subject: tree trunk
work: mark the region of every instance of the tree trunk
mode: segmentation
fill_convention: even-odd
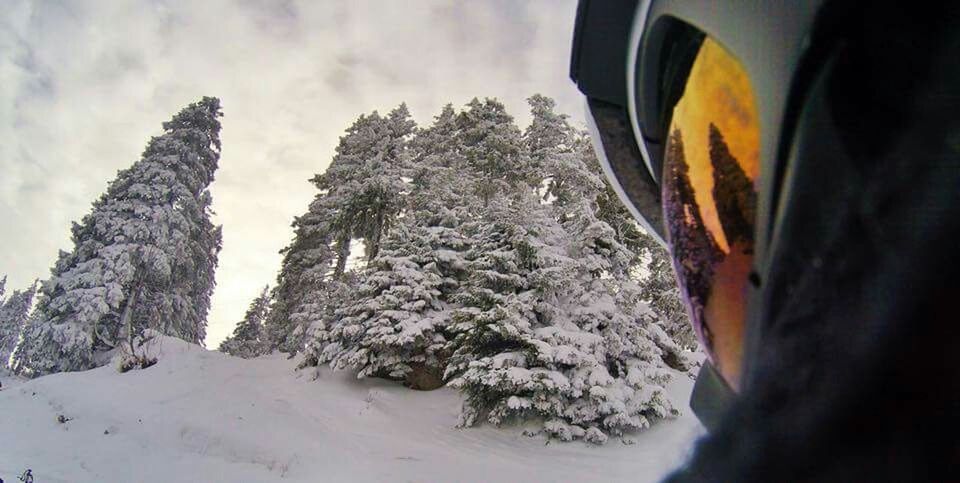
[[[134,287],[132,293],[128,298],[121,316],[120,323],[121,337],[118,338],[121,340],[126,340],[129,345],[130,353],[134,354],[133,339],[133,311],[135,307],[141,291],[141,285],[138,281]]]
[[[336,245],[337,259],[337,263],[334,271],[333,278],[337,280],[341,279],[345,271],[346,264],[350,253],[350,240],[349,235],[345,237],[342,237],[338,240]]]
[[[377,222],[374,233],[369,245],[368,254],[368,262],[373,260],[378,255],[381,243],[381,241],[384,229],[384,214],[381,210],[377,215]]]

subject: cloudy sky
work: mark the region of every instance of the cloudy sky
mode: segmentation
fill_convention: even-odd
[[[8,290],[47,276],[59,249],[70,249],[69,225],[82,217],[118,171],[137,160],[150,136],[179,109],[205,95],[220,97],[224,107],[222,160],[212,189],[217,221],[224,226],[224,242],[209,321],[207,345],[215,347],[232,329],[261,286],[273,283],[280,261],[278,251],[290,241],[292,217],[303,213],[315,190],[306,180],[327,167],[342,131],[361,113],[388,110],[405,100],[418,123],[427,124],[447,101],[461,106],[474,97],[499,97],[523,127],[529,120],[524,99],[536,91],[556,98],[561,110],[581,120],[581,103],[566,73],[576,4],[574,0],[368,1],[351,0],[55,1],[5,1],[0,13],[0,274],[9,274]]]

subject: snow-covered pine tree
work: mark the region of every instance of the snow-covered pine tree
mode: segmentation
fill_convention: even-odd
[[[359,369],[358,377],[373,376],[404,380],[410,386],[417,389],[433,389],[440,386],[448,350],[445,329],[448,322],[444,299],[450,287],[456,285],[456,280],[445,276],[446,252],[442,251],[450,242],[440,237],[450,233],[441,227],[432,228],[400,224],[385,240],[382,251],[361,274],[357,297],[352,304],[338,310],[329,337],[331,342],[321,354],[320,362],[330,362],[332,367],[340,369],[349,367]]]
[[[477,195],[480,190],[478,186],[487,180],[469,162],[463,137],[459,131],[458,124],[463,124],[463,118],[448,104],[442,110],[430,127],[420,130],[410,142],[411,153],[406,171],[411,180],[410,191],[406,198],[402,215],[406,222],[428,227],[444,227],[458,232],[462,237],[468,224],[480,219],[483,208],[482,201]]]
[[[270,300],[269,286],[265,286],[259,296],[255,298],[249,307],[242,321],[238,323],[231,335],[221,343],[218,350],[231,355],[243,358],[253,358],[267,353],[268,347],[264,332],[264,323],[270,309]]]
[[[332,260],[334,264],[332,278],[340,278],[345,271],[354,232],[354,223],[342,209],[349,204],[350,197],[359,189],[358,173],[371,146],[383,134],[382,117],[376,111],[368,115],[362,115],[349,127],[336,148],[333,160],[324,173],[315,175],[310,181],[319,191],[309,206],[306,213],[294,220],[295,237],[291,244],[282,251],[284,258],[274,295],[275,303],[270,319],[282,318],[286,323],[269,325],[285,326],[289,318],[310,286],[318,282],[316,275],[308,280],[301,280],[302,273],[310,269],[314,269],[324,279],[329,271],[321,266]]]
[[[11,356],[19,340],[20,335],[26,323],[37,288],[38,282],[34,282],[31,286],[23,290],[15,290],[0,306],[0,367],[7,367]]]
[[[406,104],[401,104],[384,118],[375,111],[358,119],[341,139],[332,162],[326,172],[316,177],[313,181],[321,191],[325,191],[330,199],[329,203],[337,208],[337,215],[332,224],[339,255],[336,271],[338,275],[343,272],[351,238],[361,239],[365,242],[368,260],[372,260],[377,254],[382,238],[389,230],[402,208],[402,193],[407,190],[402,175],[407,143],[416,126],[410,117]]]
[[[419,389],[432,389],[441,386],[443,372],[449,352],[445,329],[449,322],[448,300],[464,276],[463,254],[470,244],[461,231],[462,226],[470,217],[470,197],[463,194],[473,192],[469,176],[465,176],[463,159],[454,146],[456,128],[453,108],[447,105],[430,128],[419,130],[411,142],[405,170],[412,178],[410,193],[405,196],[405,208],[399,217],[398,224],[384,240],[383,248],[360,275],[359,288],[354,298],[334,315],[335,321],[325,335],[329,343],[318,342],[318,359],[335,367],[358,369],[360,377],[373,376],[404,380],[408,386]]]
[[[565,440],[581,437],[597,444],[606,440],[606,434],[647,427],[651,419],[668,417],[675,412],[662,387],[669,378],[665,362],[677,349],[652,322],[654,317],[639,299],[638,287],[629,280],[628,270],[636,256],[616,240],[614,229],[596,217],[597,197],[604,187],[596,171],[589,169],[574,149],[575,140],[563,117],[553,114],[552,100],[536,96],[531,98],[534,120],[524,139],[530,166],[514,166],[520,173],[544,170],[535,185],[546,184],[549,203],[542,203],[524,183],[491,200],[481,242],[474,247],[471,270],[476,274],[462,295],[465,307],[455,313],[456,350],[447,371],[451,384],[462,389],[467,396],[461,422],[469,425],[484,419],[496,423],[515,418],[540,417],[548,433]]]
[[[210,222],[212,200],[208,187],[213,180],[220,155],[220,101],[208,96],[198,102],[188,106],[163,125],[163,134],[150,140],[140,160],[118,174],[85,217],[72,228],[73,251],[61,253],[49,280],[42,284],[39,301],[15,353],[13,367],[18,373],[32,375],[87,369],[107,362],[103,356],[123,341],[131,339],[148,328],[195,343],[202,343],[221,239],[221,229]]]
[[[668,254],[654,239],[642,231],[604,178],[587,133],[573,131],[567,123],[565,115],[554,113],[554,100],[535,94],[529,100],[534,120],[525,133],[525,139],[537,163],[548,177],[544,197],[560,208],[561,222],[567,216],[562,210],[584,198],[581,194],[571,193],[570,187],[588,187],[596,200],[596,217],[614,229],[614,238],[632,253],[631,276],[640,281],[641,296],[658,316],[658,323],[683,349],[696,350],[697,343],[681,300]]]
[[[644,261],[644,273],[638,277],[641,291],[641,298],[649,304],[651,308],[659,317],[659,324],[674,341],[683,349],[690,351],[699,350],[699,344],[694,333],[680,295],[671,261],[667,251],[649,236],[644,235],[638,239],[639,251]]]
[[[475,193],[486,206],[493,198],[517,191],[519,184],[533,185],[537,181],[538,174],[523,148],[521,132],[501,102],[495,99],[487,98],[482,102],[474,98],[459,115],[457,121],[457,143],[466,163],[483,182],[475,184]]]
[[[614,238],[635,256],[630,263],[630,275],[639,285],[641,298],[653,311],[657,316],[657,324],[664,329],[679,347],[686,350],[697,350],[698,344],[681,299],[668,252],[660,245],[635,222],[603,175],[587,133],[576,133],[574,148],[585,165],[599,176],[603,182],[603,188],[596,196],[596,217],[614,229]]]
[[[333,277],[331,273],[337,254],[331,245],[334,237],[330,224],[336,212],[330,207],[326,192],[320,192],[311,203],[306,213],[293,221],[294,238],[290,245],[280,252],[284,255],[277,279],[277,284],[272,293],[273,305],[265,322],[265,337],[268,351],[277,350],[293,355],[303,350],[305,333],[310,323],[303,314],[315,311],[319,302],[316,295],[325,291]]]
[[[402,173],[408,139],[415,126],[404,103],[384,117],[375,112],[360,116],[341,138],[333,160],[327,170],[311,180],[320,192],[311,204],[306,214],[294,221],[295,237],[291,245],[283,250],[284,258],[274,294],[275,305],[266,324],[271,347],[292,354],[302,351],[308,342],[313,343],[311,333],[315,328],[322,335],[327,333],[323,322],[331,312],[330,304],[341,302],[330,298],[333,293],[343,293],[341,285],[347,282],[345,275],[352,240],[358,238],[366,243],[368,260],[372,260],[378,253],[384,237],[394,223],[402,207],[402,194],[407,188],[403,180]]]
[[[414,173],[429,174],[435,168],[445,167],[449,168],[462,166],[464,160],[458,145],[459,140],[457,136],[457,121],[458,115],[452,104],[447,103],[442,109],[440,113],[434,117],[434,122],[429,127],[417,129],[409,144],[411,156],[407,158],[411,163],[407,170]]]
[[[554,112],[555,102],[551,99],[536,93],[527,100],[531,107],[532,121],[524,133],[524,143],[532,159],[532,163],[536,168],[543,200],[553,205],[562,223],[565,219],[564,210],[578,200],[574,191],[582,183],[586,183],[592,188],[600,182],[595,176],[583,176],[589,174],[581,165],[580,160],[574,159],[578,154],[571,145],[576,139],[574,130],[569,126],[566,115]]]
[[[346,271],[337,278],[331,278],[329,272],[322,276],[318,267],[309,271],[305,274],[306,278],[317,280],[314,284],[308,285],[303,297],[289,317],[289,330],[286,336],[286,352],[292,355],[307,350],[314,340],[314,336],[324,337],[327,332],[326,327],[331,319],[334,310],[355,295],[355,273],[351,270]]]
[[[540,203],[533,186],[539,184],[533,169],[533,162],[521,139],[521,133],[499,102],[488,99],[483,103],[473,100],[458,119],[459,132],[468,166],[479,180],[477,194],[483,202],[479,220],[474,225],[473,242],[467,258],[469,279],[465,281],[455,299],[460,306],[453,313],[454,352],[446,371],[446,377],[467,395],[460,424],[471,425],[483,418],[498,423],[512,416],[520,416],[527,408],[513,407],[516,396],[525,394],[524,387],[535,393],[553,385],[550,371],[538,367],[537,355],[538,349],[534,332],[541,323],[539,295],[532,287],[539,268],[541,251],[546,245],[541,238],[549,229],[554,236],[559,226],[549,218],[548,209]]]
[[[455,299],[459,306],[453,312],[450,331],[455,337],[452,346],[454,350],[445,374],[453,386],[462,390],[467,397],[461,416],[461,425],[472,425],[484,417],[497,424],[508,416],[507,400],[523,391],[508,378],[522,370],[525,384],[529,387],[538,383],[530,379],[528,357],[536,353],[531,333],[538,322],[535,310],[537,304],[536,295],[530,288],[532,274],[537,267],[537,249],[528,237],[529,233],[524,226],[507,216],[511,210],[499,210],[494,216],[490,216],[480,224],[467,257],[467,272],[472,275],[462,286]],[[532,228],[532,213],[516,211],[518,215],[524,215],[527,226]],[[490,200],[495,206],[505,204],[501,198]]]
[[[339,278],[327,280],[322,289],[311,290],[306,299],[301,311],[295,315],[296,319],[303,322],[305,330],[301,338],[303,342],[304,360],[299,367],[317,366],[323,357],[323,351],[331,342],[335,340],[332,334],[337,328],[341,317],[340,310],[344,307],[350,307],[359,296],[360,275],[356,269],[346,270]]]
[[[356,224],[355,236],[364,240],[366,248],[367,260],[373,260],[378,254],[383,239],[394,224],[403,207],[403,196],[409,189],[403,177],[403,167],[408,156],[407,147],[411,136],[416,128],[416,124],[411,118],[406,104],[402,104],[389,113],[384,120],[387,136],[378,152],[366,163],[363,170],[359,173],[362,177],[362,189],[359,195],[346,211]]]
[[[667,254],[652,237],[643,232],[619,200],[603,174],[587,133],[570,129],[565,117],[552,113],[554,105],[534,96],[530,101],[535,121],[531,129],[538,124],[535,120],[542,118],[553,121],[542,125],[553,125],[552,130],[567,133],[559,151],[552,154],[559,162],[546,162],[546,166],[555,166],[551,179],[564,181],[551,184],[551,192],[557,199],[554,204],[562,214],[557,218],[563,221],[569,233],[583,237],[582,241],[589,250],[604,255],[611,268],[603,270],[621,282],[624,288],[620,296],[624,301],[636,296],[651,310],[642,309],[644,334],[657,345],[662,354],[661,359],[674,369],[687,370],[689,361],[682,353],[684,349],[696,349],[696,343],[682,304]],[[548,146],[539,149],[532,145],[530,150],[550,153]],[[635,307],[626,306],[627,313]],[[571,198],[573,202],[562,202]]]

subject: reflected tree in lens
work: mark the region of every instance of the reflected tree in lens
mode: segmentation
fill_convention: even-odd
[[[742,357],[742,343],[746,310],[746,282],[752,263],[754,244],[754,229],[757,195],[752,182],[738,160],[731,152],[719,128],[713,122],[709,126],[709,155],[713,181],[712,195],[716,214],[729,249],[713,269],[710,291],[704,313],[705,334],[709,335],[715,363],[728,382],[738,387]]]
[[[663,205],[675,266],[695,329],[713,364],[733,387],[738,387],[741,361],[749,277],[754,251],[754,222],[756,214],[757,195],[753,183],[759,176],[759,129],[753,92],[746,69],[720,45],[708,37],[703,43],[691,68],[683,94],[674,107],[664,161]]]
[[[703,324],[704,309],[710,292],[715,265],[723,259],[724,254],[710,231],[704,223],[689,175],[689,167],[685,159],[682,135],[680,130],[673,130],[668,140],[667,151],[667,173],[663,178],[671,181],[664,191],[664,205],[666,218],[669,222],[669,234],[676,270],[684,282],[684,290],[691,312],[691,319],[695,321],[696,329],[707,342],[711,339],[708,329]]]
[[[709,151],[713,172],[714,187],[712,191],[719,220],[728,244],[732,249],[735,244],[752,250],[753,232],[757,195],[750,180],[739,162],[731,153],[720,130],[711,122],[709,128]]]

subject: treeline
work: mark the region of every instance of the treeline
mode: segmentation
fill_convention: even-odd
[[[692,346],[665,257],[653,241],[639,230],[605,182],[586,135],[570,126],[565,116],[555,112],[553,100],[536,94],[529,99],[533,122],[522,132],[499,101],[475,99],[458,111],[448,104],[429,127],[417,128],[404,104],[386,114],[362,115],[343,135],[329,168],[312,180],[319,192],[305,213],[293,222],[295,237],[286,249],[268,315],[262,317],[263,294],[250,309],[264,324],[256,330],[245,320],[221,349],[247,357],[273,351],[304,352],[305,365],[323,364],[356,371],[359,376],[395,379],[415,389],[432,389],[445,384],[460,389],[465,395],[461,424],[540,418],[547,433],[565,440],[579,438],[602,443],[609,435],[644,427],[675,412],[662,387],[670,377],[666,367],[685,368],[681,347]],[[350,268],[347,260],[362,247],[364,263]]]
[[[668,260],[653,240],[641,232],[605,182],[586,135],[572,127],[550,99],[536,94],[529,99],[533,122],[522,132],[499,101],[475,99],[461,109],[445,106],[429,127],[417,127],[404,104],[384,115],[375,112],[360,116],[341,138],[330,166],[311,180],[318,192],[304,214],[293,221],[294,237],[284,254],[274,289],[264,289],[220,350],[246,358],[278,351],[301,355],[304,367],[322,365],[356,371],[359,377],[389,378],[423,391],[449,385],[465,394],[461,424],[539,419],[546,433],[564,440],[579,438],[598,443],[624,431],[640,429],[675,412],[663,388],[673,369],[686,369],[683,349],[696,347],[679,304]],[[150,140],[140,160],[121,172],[72,231],[73,250],[62,253],[40,288],[35,310],[27,316],[34,290],[17,292],[2,304],[0,327],[1,355],[15,372],[29,376],[87,369],[105,364],[120,351],[124,368],[150,364],[135,353],[147,329],[202,344],[221,240],[220,227],[212,225],[210,186],[220,158],[220,102],[206,96],[163,124],[163,134]]]

